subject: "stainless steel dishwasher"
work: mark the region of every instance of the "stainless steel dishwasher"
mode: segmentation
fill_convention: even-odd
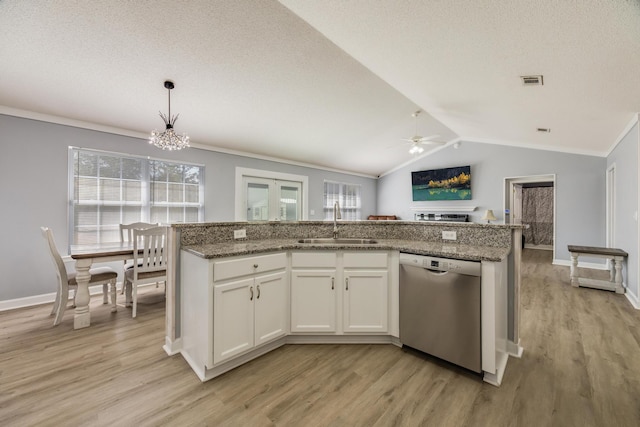
[[[400,253],[400,279],[399,284],[400,300],[400,340],[402,344],[479,373],[482,371],[481,358],[481,262],[476,262],[447,259]]]

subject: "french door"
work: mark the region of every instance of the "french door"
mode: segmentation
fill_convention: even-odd
[[[263,178],[248,176],[243,176],[243,183],[244,192],[243,203],[247,221],[297,221],[301,219],[302,207],[302,183],[300,182]]]

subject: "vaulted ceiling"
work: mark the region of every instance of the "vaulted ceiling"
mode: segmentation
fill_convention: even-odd
[[[34,1],[4,0],[0,2],[0,113],[45,119],[112,130],[141,137],[164,126],[157,111],[167,112],[166,78],[176,83],[171,95],[172,113],[181,113],[175,130],[189,132],[193,146],[265,157],[377,176],[413,159],[404,140],[415,134],[414,110],[424,110],[417,123],[417,132],[424,136],[436,134],[439,141],[452,143],[458,139],[605,155],[640,108],[640,0],[515,0],[505,1],[471,0],[244,0],[140,1],[116,0],[92,2],[68,0]],[[519,78],[524,75],[543,75],[543,86],[524,87]],[[537,128],[549,128],[551,132],[537,132]]]

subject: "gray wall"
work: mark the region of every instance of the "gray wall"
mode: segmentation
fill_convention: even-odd
[[[615,163],[615,193],[616,207],[614,239],[614,245],[628,252],[629,256],[627,260],[625,275],[625,281],[629,287],[627,291],[633,294],[632,298],[638,301],[639,294],[638,273],[638,241],[639,237],[638,223],[635,217],[638,211],[638,145],[640,141],[640,130],[637,122],[607,158],[607,169]]]
[[[0,144],[2,151],[0,158],[0,195],[3,207],[0,211],[0,222],[3,226],[3,238],[0,244],[0,270],[2,277],[0,288],[0,301],[56,292],[55,273],[38,227],[49,226],[53,231],[58,249],[65,256],[68,245],[67,215],[68,183],[68,146],[72,146],[196,163],[205,164],[205,221],[234,221],[234,187],[236,166],[309,176],[309,210],[315,210],[315,215],[308,219],[323,220],[323,179],[362,184],[362,215],[375,214],[377,183],[374,179],[234,155],[190,148],[179,152],[164,152],[148,145],[146,140],[9,116],[0,114]]]
[[[492,209],[499,221],[503,221],[504,178],[522,176],[556,174],[556,259],[571,260],[567,248],[568,244],[600,246],[605,245],[605,182],[606,158],[471,142],[461,142],[459,149],[449,146],[438,151],[379,179],[378,186],[378,214],[397,214],[403,219],[412,220],[415,213],[409,209],[413,206],[478,206],[472,214],[472,222],[478,222],[486,209]],[[448,202],[413,202],[411,190],[411,171],[471,165],[472,183],[472,200]]]

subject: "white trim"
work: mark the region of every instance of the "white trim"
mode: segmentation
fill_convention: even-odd
[[[598,263],[584,262],[579,262],[578,265],[579,268],[586,268],[600,270],[609,270],[606,263],[601,263],[603,264]],[[571,260],[557,259],[554,258],[552,264],[555,265],[566,266],[571,267]]]
[[[484,372],[483,381],[494,386],[499,387],[506,369],[507,361],[508,363],[509,353],[498,353],[498,359],[496,362],[496,372],[494,373]]]
[[[509,356],[517,358],[521,358],[524,351],[524,348],[518,343],[517,345],[515,342],[508,340],[507,343],[507,352]]]
[[[412,211],[419,211],[440,212],[472,212],[476,210],[477,206],[413,206],[409,208]]]
[[[600,157],[606,157],[606,152],[604,151],[577,149],[547,145],[542,145],[519,142],[496,140],[488,138],[477,138],[464,136],[459,138],[463,141],[506,146],[518,148],[523,148],[546,151],[560,152],[572,154],[586,155]]]
[[[636,170],[638,178],[638,193],[637,197],[638,201],[638,205],[637,209],[635,213],[636,227],[637,232],[636,236],[637,246],[637,259],[636,266],[640,265],[640,227],[638,227],[638,214],[640,211],[640,174],[638,171],[640,164],[640,125],[637,134],[637,140],[636,149],[638,158],[637,159]],[[637,294],[633,294],[627,290],[626,295],[629,300],[636,309],[640,309],[640,302],[638,298]],[[640,280],[638,280],[638,275],[640,272],[636,268],[636,292],[640,294]],[[640,112],[636,116],[636,122],[640,121]]]
[[[8,300],[0,301],[0,312],[10,310],[35,306],[45,304],[52,303],[55,301],[56,293],[50,293]],[[103,294],[103,289],[102,285],[90,286],[89,289],[90,295]]]
[[[182,339],[180,338],[175,339],[177,340],[171,341],[170,337],[165,336],[165,345],[163,345],[163,349],[164,349],[167,355],[172,356],[181,352],[182,348]]]
[[[392,173],[422,158],[435,153],[444,148],[459,142],[467,142],[483,144],[488,144],[530,149],[546,151],[559,152],[571,154],[586,155],[600,157],[605,157],[609,154],[605,151],[577,149],[545,145],[540,145],[525,143],[509,141],[498,140],[486,138],[478,138],[466,136],[461,136],[446,143],[446,144],[429,151],[419,156],[413,158],[379,175],[379,178]]]
[[[630,122],[628,123],[612,145],[607,152],[606,156],[608,157],[617,147],[619,144],[627,135],[631,130],[635,124],[639,122],[640,114],[634,114]]]
[[[525,243],[525,247],[526,249],[541,250],[553,251],[553,246],[551,245],[538,245],[527,243]]]
[[[107,133],[141,139],[146,144],[150,134],[140,132],[126,129],[102,125],[46,114],[32,112],[13,108],[0,105],[0,114],[50,123],[73,127]],[[250,153],[242,151],[229,149],[200,143],[190,140],[190,146],[193,148],[256,159],[298,166],[350,175],[377,179],[377,175],[366,174],[332,168],[281,158]]]
[[[552,248],[553,254],[552,258],[555,259],[557,238],[557,195],[556,174],[546,174],[542,175],[519,176],[511,177],[505,177],[503,181],[503,215],[507,208],[507,203],[509,203],[509,207],[510,213],[514,208],[510,206],[511,200],[511,195],[513,191],[513,184],[520,184],[540,182],[547,182],[551,181],[553,184],[553,243]]]
[[[239,167],[235,167],[235,210],[234,215],[235,221],[246,222],[246,216],[241,215],[246,207],[243,206],[244,196],[244,190],[243,177],[247,176],[259,178],[297,182],[302,183],[302,203],[301,220],[308,220],[309,177],[308,176],[285,173],[273,171]]]
[[[137,131],[103,125],[83,121],[47,114],[40,113],[17,109],[10,107],[0,105],[0,114],[51,123],[61,125],[79,128],[113,134],[143,139],[148,140],[149,134],[142,133]]]
[[[625,292],[626,297],[634,308],[638,310],[640,310],[640,301],[638,297],[634,294],[630,292],[628,288],[626,288],[626,294]]]
[[[392,173],[421,159],[437,152],[456,143],[461,142],[461,138],[456,138],[449,141],[445,144],[434,148],[428,151],[423,154],[418,156],[414,156],[407,161],[389,170],[384,172],[377,177],[379,178]]]
[[[616,195],[616,163],[612,163],[606,170],[606,188],[605,197],[606,201],[605,206],[605,216],[606,246],[611,248],[615,247],[615,231]]]

